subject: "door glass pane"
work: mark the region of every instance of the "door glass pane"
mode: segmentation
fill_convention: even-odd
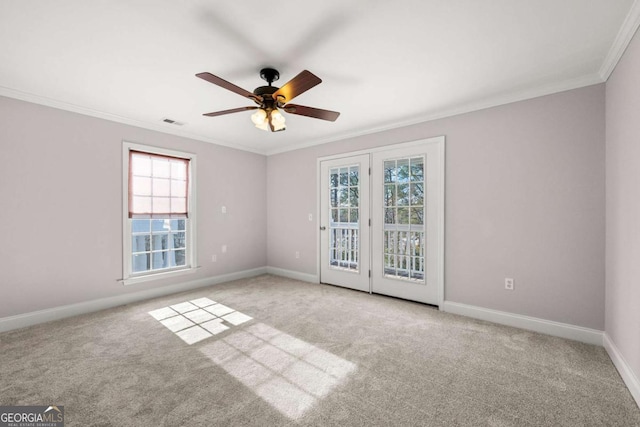
[[[329,195],[330,199],[329,226],[329,259],[331,268],[355,271],[359,270],[359,254],[360,250],[359,243],[360,191],[359,166],[353,165],[348,167],[332,168],[329,172]]]
[[[424,191],[424,157],[416,157],[384,161],[384,173],[383,196],[384,206],[382,206],[384,219],[383,236],[384,242],[383,265],[385,277],[409,280],[419,283],[425,283],[425,231],[424,224],[425,220]]]

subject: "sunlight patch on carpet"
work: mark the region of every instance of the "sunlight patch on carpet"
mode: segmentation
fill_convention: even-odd
[[[149,314],[174,333],[189,345],[196,343],[218,334],[235,326],[245,323],[253,318],[234,309],[206,298],[201,298],[194,300],[180,303],[148,312]]]
[[[265,401],[290,419],[297,419],[344,381],[356,368],[355,364],[306,342],[261,323],[256,323],[200,348],[201,352],[232,376],[251,389]]]

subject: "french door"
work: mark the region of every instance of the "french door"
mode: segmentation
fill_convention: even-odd
[[[320,218],[321,223],[320,282],[437,305],[443,302],[444,174],[444,138],[440,137],[346,157],[321,161]]]
[[[370,214],[369,185],[369,155],[359,155],[321,162],[321,211],[320,215],[321,231],[320,237],[321,245],[321,282],[333,284],[370,292],[369,270],[370,244],[369,221]]]

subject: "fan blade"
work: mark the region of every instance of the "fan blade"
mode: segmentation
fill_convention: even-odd
[[[284,111],[291,114],[295,114],[310,117],[334,122],[338,118],[341,113],[338,112],[299,105],[290,104],[284,105]]]
[[[221,78],[211,74],[212,73],[204,72],[202,73],[196,74],[196,76],[202,79],[245,97],[252,99],[257,99],[262,102],[262,98]]]
[[[203,116],[212,117],[228,114],[244,111],[257,109],[260,107],[250,106],[246,106],[248,107],[243,107],[232,109],[215,112],[203,114]]]
[[[283,86],[274,93],[272,94],[273,100],[280,101],[283,103],[290,101],[297,96],[303,93],[322,82],[322,80],[307,70],[304,70]],[[278,99],[281,97],[285,98],[282,100]]]

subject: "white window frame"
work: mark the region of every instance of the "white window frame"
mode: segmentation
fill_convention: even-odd
[[[128,285],[195,272],[197,268],[196,240],[196,178],[196,154],[183,152],[157,147],[123,141],[122,157],[123,171],[122,187],[123,207],[122,215],[123,223],[123,275],[121,281],[124,285]],[[186,249],[186,260],[185,265],[169,269],[165,269],[158,271],[148,271],[136,273],[132,273],[132,239],[131,220],[129,216],[129,154],[131,150],[161,155],[189,159],[188,200],[188,219],[186,229],[187,240]]]

